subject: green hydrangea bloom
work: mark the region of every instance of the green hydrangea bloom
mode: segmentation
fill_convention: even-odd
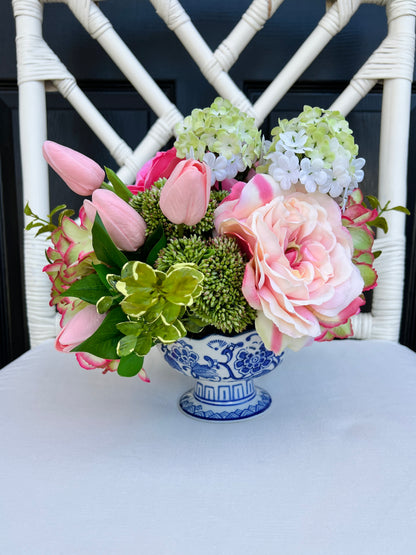
[[[247,167],[251,167],[261,154],[261,133],[256,126],[255,120],[231,104],[228,100],[218,97],[209,108],[201,109],[194,109],[191,114],[175,127],[177,139],[174,144],[179,157],[185,158],[191,151],[194,158],[202,161],[204,154],[208,151],[224,156],[229,161],[233,155],[244,153],[243,159]]]
[[[347,121],[340,112],[305,106],[303,112],[293,119],[279,119],[279,125],[272,130],[272,143],[255,170],[260,173],[268,173],[281,184],[282,188],[287,189],[296,182],[300,182],[308,192],[318,191],[324,194],[328,194],[344,207],[348,196],[363,178],[365,173],[361,169],[366,161],[361,158],[356,158],[358,154],[358,147],[355,142]]]
[[[297,117],[290,120],[284,119],[279,119],[279,125],[272,130],[271,134],[274,138],[268,152],[275,152],[277,145],[283,133],[290,131],[298,133],[304,130],[308,136],[304,155],[311,158],[317,157],[321,158],[326,162],[326,166],[330,167],[336,154],[336,150],[331,142],[332,139],[336,139],[341,147],[349,154],[351,159],[358,154],[358,147],[355,143],[348,123],[343,115],[337,111],[323,110],[319,108],[313,108],[309,106],[304,106],[304,110]],[[267,163],[266,168],[262,168],[262,171],[267,170]]]

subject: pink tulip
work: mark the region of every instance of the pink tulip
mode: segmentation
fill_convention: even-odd
[[[210,197],[211,169],[205,164],[196,160],[190,159],[179,162],[166,182],[161,191],[160,198],[160,208],[164,215],[173,223],[178,224],[195,225],[203,218],[207,210]]]
[[[126,251],[133,252],[143,245],[145,238],[146,224],[142,217],[127,203],[110,190],[104,189],[97,189],[92,196],[92,202],[88,200],[84,200],[84,206],[88,219],[94,221],[97,210],[109,235],[116,246],[120,249]]]
[[[120,360],[118,359],[113,360],[111,359],[104,359],[91,354],[90,353],[78,352],[76,354],[76,358],[80,366],[85,369],[90,370],[98,369],[102,369],[104,374],[108,372],[113,372],[117,371]],[[143,381],[147,383],[151,383],[144,368],[142,368],[138,373],[138,377]]]
[[[155,182],[164,177],[167,178],[171,175],[172,171],[181,160],[181,159],[176,156],[176,150],[174,147],[166,151],[159,152],[141,168],[137,174],[135,185],[129,186],[130,191],[134,194],[136,194],[152,187]]]
[[[72,149],[51,141],[45,141],[43,145],[43,154],[46,161],[74,192],[83,196],[89,196],[92,192],[100,187],[104,180],[105,176],[105,172],[98,164],[88,157]]]
[[[55,346],[58,351],[69,352],[91,336],[99,327],[105,318],[105,314],[99,314],[96,309],[95,305],[87,305],[87,306],[75,314],[75,315],[65,326],[56,338]]]

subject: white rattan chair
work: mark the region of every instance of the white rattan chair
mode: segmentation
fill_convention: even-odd
[[[20,127],[24,198],[38,214],[48,214],[49,206],[47,166],[41,155],[41,145],[47,137],[46,120],[45,83],[56,88],[76,110],[101,140],[120,165],[119,176],[127,182],[132,182],[138,168],[170,139],[174,125],[183,117],[177,108],[172,104],[128,48],[95,3],[89,0],[64,0],[75,16],[99,43],[157,115],[158,119],[134,152],[116,133],[79,87],[75,79],[49,47],[42,35],[42,8],[49,0],[12,0],[16,20]],[[328,10],[316,28],[253,106],[232,80],[227,72],[254,35],[275,12],[282,1],[255,0],[226,39],[212,52],[177,0],[151,0],[157,13],[176,34],[217,92],[230,100],[241,109],[253,115],[259,125],[331,39],[344,27],[361,4],[360,0],[342,0],[328,3]],[[372,0],[385,7],[388,21],[388,33],[385,39],[352,79],[349,85],[330,108],[338,109],[346,116],[379,80],[383,80],[383,103],[380,135],[379,196],[382,205],[389,199],[395,205],[405,205],[411,85],[413,76],[415,2],[411,0]],[[405,246],[404,214],[390,213],[388,217],[390,230],[388,235],[378,238],[376,248],[382,248],[384,254],[378,259],[379,284],[374,293],[371,313],[361,314],[354,321],[355,337],[398,340],[401,320]],[[25,266],[28,316],[31,344],[34,345],[56,334],[54,312],[48,308],[49,282],[40,270],[44,262],[44,241],[25,233]]]
[[[82,371],[63,354],[54,352],[55,312],[49,307],[50,283],[40,270],[44,264],[45,241],[26,233],[24,251],[28,315],[32,350],[0,371],[0,429],[5,456],[0,457],[0,490],[7,506],[3,517],[4,531],[0,535],[0,553],[127,553],[168,554],[248,553],[397,555],[416,552],[414,461],[416,457],[416,354],[398,343],[403,295],[405,246],[404,214],[388,212],[389,234],[376,239],[376,248],[384,251],[378,262],[379,282],[373,296],[371,313],[360,314],[354,320],[355,340],[316,344],[288,357],[287,370],[267,381],[274,400],[268,416],[237,426],[204,426],[177,414],[170,398],[183,389],[181,377],[171,376],[153,351],[146,363],[154,368],[152,388],[111,375]],[[20,127],[24,199],[38,215],[49,213],[48,172],[40,147],[47,138],[45,86],[57,89],[84,119],[120,165],[119,176],[127,182],[133,182],[137,169],[170,139],[174,125],[183,117],[131,52],[93,0],[61,0],[103,48],[159,118],[144,139],[133,151],[95,108],[42,36],[42,10],[55,0],[11,0],[16,20]],[[254,117],[259,125],[328,43],[345,26],[364,0],[328,0],[321,22],[253,105],[227,73],[267,18],[279,17],[278,9],[283,0],[254,0],[227,38],[213,52],[177,0],[150,0],[160,17],[177,36],[217,92]],[[416,0],[368,0],[386,10],[388,34],[331,107],[347,115],[380,79],[383,83],[378,196],[382,204],[405,205],[411,88],[414,63]],[[25,543],[17,523],[21,514],[31,543]],[[238,514],[247,515],[238,527]]]

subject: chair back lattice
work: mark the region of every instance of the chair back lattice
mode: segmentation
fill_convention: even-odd
[[[118,176],[127,183],[133,182],[138,169],[172,137],[174,125],[184,118],[175,105],[171,102],[119,36],[108,19],[92,0],[12,0],[15,19],[19,94],[19,118],[24,200],[39,215],[49,214],[48,170],[40,149],[47,137],[45,85],[53,87],[63,95],[102,142],[119,165]],[[388,25],[387,36],[355,75],[342,93],[329,108],[347,115],[380,79],[384,82],[380,136],[379,175],[379,199],[383,206],[389,199],[393,205],[405,205],[410,107],[414,60],[416,0],[329,0],[326,4],[326,11],[316,27],[253,105],[227,73],[253,37],[274,14],[284,0],[254,0],[235,27],[213,53],[178,0],[150,0],[157,13],[180,40],[207,80],[219,94],[253,117],[259,125],[334,36],[341,31],[362,3],[377,4],[385,8]],[[56,1],[65,3],[87,31],[102,47],[157,116],[157,120],[137,147],[133,151],[115,131],[78,86],[77,81],[47,44],[42,33],[42,20],[44,5]],[[376,239],[375,249],[384,251],[378,262],[379,283],[374,292],[371,313],[364,313],[354,317],[355,337],[398,340],[401,316],[405,249],[404,214],[388,213],[389,234]],[[26,231],[24,245],[26,296],[31,346],[56,335],[55,313],[48,305],[50,294],[49,282],[40,270],[44,264],[45,242]]]

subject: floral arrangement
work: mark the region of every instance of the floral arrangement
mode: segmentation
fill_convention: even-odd
[[[142,360],[155,344],[175,342],[186,335],[197,336],[215,331],[233,335],[255,327],[267,349],[279,353],[288,348],[297,350],[312,342],[352,336],[351,318],[364,304],[363,292],[376,286],[377,275],[373,265],[377,253],[372,253],[375,227],[387,228],[382,212],[393,208],[381,207],[375,197],[367,197],[368,207],[358,186],[363,179],[364,158],[358,158],[358,148],[345,118],[339,113],[306,106],[297,118],[281,121],[272,132],[272,142],[264,139],[254,120],[220,97],[208,108],[195,110],[176,127],[176,141],[172,149],[159,153],[139,171],[135,185],[125,186],[113,171],[104,169],[82,154],[47,140],[43,148],[45,159],[74,192],[92,199],[85,199],[76,221],[64,204],[51,212],[46,220],[40,218],[26,205],[25,213],[33,219],[26,228],[50,233],[52,244],[46,251],[48,262],[44,269],[52,282],[51,301],[61,315],[61,331],[56,340],[57,350],[76,353],[79,364],[86,369],[99,368],[126,376],[138,375],[147,382]]]

